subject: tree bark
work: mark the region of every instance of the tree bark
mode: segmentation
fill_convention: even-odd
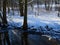
[[[1,38],[2,34],[0,32],[0,45],[2,45],[2,36]]]
[[[27,30],[28,25],[27,24],[27,0],[25,0],[25,5],[24,16],[23,28],[25,30]]]
[[[19,4],[20,16],[21,16],[25,15],[23,13],[23,5],[22,0],[19,0]]]
[[[25,0],[25,5],[24,16],[23,28],[23,30],[27,31],[27,0]],[[28,45],[28,33],[27,32],[23,32],[22,36],[23,34],[23,45]]]
[[[3,25],[6,26],[7,25],[7,21],[6,12],[6,0],[3,0]]]
[[[4,36],[6,41],[8,45],[10,45],[10,43],[8,31],[5,33],[4,32]]]

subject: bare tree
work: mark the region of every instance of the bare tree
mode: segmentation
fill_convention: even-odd
[[[25,6],[24,15],[24,19],[23,26],[23,30],[27,31],[27,26],[28,28],[27,23],[27,0],[25,0],[25,4],[24,8]],[[23,35],[23,43],[24,45],[28,45],[28,38],[27,40],[28,36],[28,34],[29,33],[25,32],[21,35]]]
[[[23,0],[19,0],[19,4],[20,16],[23,16],[24,15],[23,10],[23,2],[22,4]]]
[[[7,25],[7,21],[6,12],[6,1],[8,0],[3,0],[3,25],[6,26]]]
[[[50,0],[45,0],[45,8],[46,10],[50,10]]]
[[[23,28],[25,30],[26,30],[28,26],[27,25],[27,0],[25,0],[25,5],[24,16]]]

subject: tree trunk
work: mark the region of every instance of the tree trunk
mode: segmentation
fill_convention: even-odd
[[[45,2],[45,8],[47,11],[50,10],[50,2],[51,1],[47,0]]]
[[[7,21],[6,12],[6,0],[3,0],[3,25],[6,26],[7,25]]]
[[[25,30],[27,30],[27,26],[28,28],[27,23],[27,0],[25,0],[25,5],[24,16],[23,28]]]
[[[23,5],[22,0],[19,0],[19,4],[20,16],[21,16],[25,15],[23,13]]]
[[[1,10],[1,0],[0,2],[0,12]]]
[[[0,32],[0,45],[2,45],[2,34]]]
[[[39,15],[39,0],[37,0],[37,8],[38,12],[37,15]]]
[[[7,0],[7,1],[8,13],[10,12],[10,4],[9,0]]]
[[[0,2],[0,10],[1,12],[1,0]],[[0,18],[2,19],[2,16],[0,12]]]
[[[28,33],[26,32],[25,31],[22,35],[22,42],[23,40],[22,45],[28,45]]]
[[[8,31],[5,33],[4,32],[5,41],[6,41],[8,45],[10,45],[10,43]]]
[[[23,30],[27,31],[27,0],[25,0],[25,5],[24,16],[23,28]],[[28,36],[28,33],[27,32],[23,32],[22,36],[23,34],[23,45],[28,45],[28,38],[27,40]]]

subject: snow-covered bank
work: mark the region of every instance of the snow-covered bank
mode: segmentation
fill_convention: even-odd
[[[40,7],[39,10],[39,16],[38,14],[38,10],[34,7],[33,11],[31,8],[28,8],[28,16],[26,17],[28,17],[27,21],[28,23],[28,27],[31,27],[32,29],[32,27],[36,29],[35,31],[37,32],[42,31],[40,32],[44,32],[44,34],[46,34],[50,35],[54,37],[60,38],[60,17],[57,16],[57,13],[59,12],[55,11],[47,11],[43,8]],[[9,26],[9,27],[13,27],[11,28],[16,27],[21,27],[23,24],[23,18],[25,17],[21,17],[20,18],[19,11],[14,11],[14,15],[13,16],[13,11],[11,10],[9,14],[7,12],[7,18]],[[46,28],[46,26],[47,24],[49,28],[51,28],[49,32]],[[42,26],[42,30],[40,29]],[[43,7],[43,6],[42,5],[42,7]]]
[[[47,25],[50,27],[53,27],[55,29],[60,29],[60,17],[58,17],[56,12],[51,12],[49,13],[43,13],[40,15],[30,15],[26,16],[28,17],[27,21],[28,19],[28,26],[32,26],[36,27],[43,26],[43,27]],[[16,26],[24,25],[23,24],[23,17],[18,16],[20,15],[14,15],[16,16],[12,16],[8,17],[8,22],[10,22]],[[16,24],[15,25],[15,23],[16,23]]]

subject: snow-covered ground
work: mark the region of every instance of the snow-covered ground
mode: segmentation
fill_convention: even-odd
[[[28,27],[34,26],[34,28],[37,28],[41,26],[45,29],[45,26],[48,25],[48,26],[53,28],[54,31],[56,31],[60,32],[60,17],[57,16],[57,13],[59,12],[55,11],[47,11],[43,8],[39,8],[39,15],[36,13],[38,13],[38,9],[37,11],[36,6],[34,6],[34,9],[31,9],[31,7],[28,7],[28,16],[26,17],[28,17],[27,21],[28,19],[27,23],[28,21]],[[11,10],[9,14],[7,14],[8,16],[7,15],[8,24],[12,26],[19,27],[23,25],[23,17],[20,17],[19,12],[18,11],[14,11],[15,15],[14,16],[12,11]],[[56,34],[57,35],[58,34],[59,36],[55,36],[55,37],[59,37],[60,38],[59,35],[60,36],[60,34],[60,33],[57,33],[50,31],[46,31],[44,32],[49,32],[51,34],[55,35]],[[38,29],[37,32],[39,31]],[[55,34],[53,34],[53,33],[54,33]]]
[[[57,11],[47,11],[43,9],[39,9],[39,15],[35,14],[34,14],[36,10],[36,14],[38,10],[34,9],[33,11],[29,9],[28,8],[28,17],[27,15],[28,19],[27,18],[28,22],[28,26],[32,26],[36,27],[43,26],[43,27],[47,25],[50,27],[52,27],[57,30],[59,30],[60,28],[60,17],[57,16]],[[23,17],[20,17],[20,16],[17,11],[13,11],[15,12],[15,15],[12,14],[12,11],[11,11],[8,16],[8,22],[12,23],[13,25],[21,27],[19,26],[23,25]],[[30,11],[32,14],[29,13]],[[10,15],[12,16],[9,16]]]

